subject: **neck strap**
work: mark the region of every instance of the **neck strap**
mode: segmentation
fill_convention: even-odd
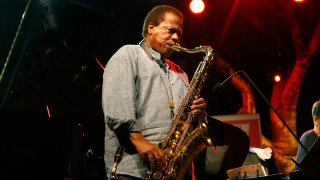
[[[153,58],[149,49],[147,48],[149,48],[146,43],[144,39],[138,44],[142,47],[142,48],[152,60]]]

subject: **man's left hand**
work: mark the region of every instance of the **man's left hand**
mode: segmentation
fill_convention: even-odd
[[[206,103],[204,99],[205,98],[199,98],[195,100],[194,100],[192,105],[191,108],[192,111],[195,116],[196,114],[196,116],[201,114],[206,113]]]

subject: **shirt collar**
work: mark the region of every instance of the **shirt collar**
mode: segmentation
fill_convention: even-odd
[[[161,58],[161,54],[156,51],[148,46],[144,38],[139,44],[145,51],[148,55],[149,56],[154,60],[157,60],[162,62],[163,64],[164,62],[165,61]]]
[[[152,56],[152,58],[163,61],[161,58],[161,54],[149,47],[148,47]]]

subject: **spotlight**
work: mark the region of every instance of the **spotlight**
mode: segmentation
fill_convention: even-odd
[[[304,0],[294,0],[294,2],[298,3],[302,3],[306,1]]]
[[[281,75],[279,74],[275,74],[274,77],[274,81],[277,83],[281,81]]]
[[[190,9],[193,13],[197,14],[202,13],[205,7],[205,5],[203,1],[201,0],[192,0],[190,4]]]

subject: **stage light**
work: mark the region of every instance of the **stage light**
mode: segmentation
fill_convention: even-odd
[[[202,13],[205,7],[205,5],[203,1],[201,0],[192,0],[190,4],[190,9],[193,13],[197,14]]]
[[[306,1],[304,0],[294,0],[294,2],[298,3],[302,3]]]
[[[275,74],[274,77],[274,81],[278,83],[279,82],[281,81],[281,75],[277,74]]]

